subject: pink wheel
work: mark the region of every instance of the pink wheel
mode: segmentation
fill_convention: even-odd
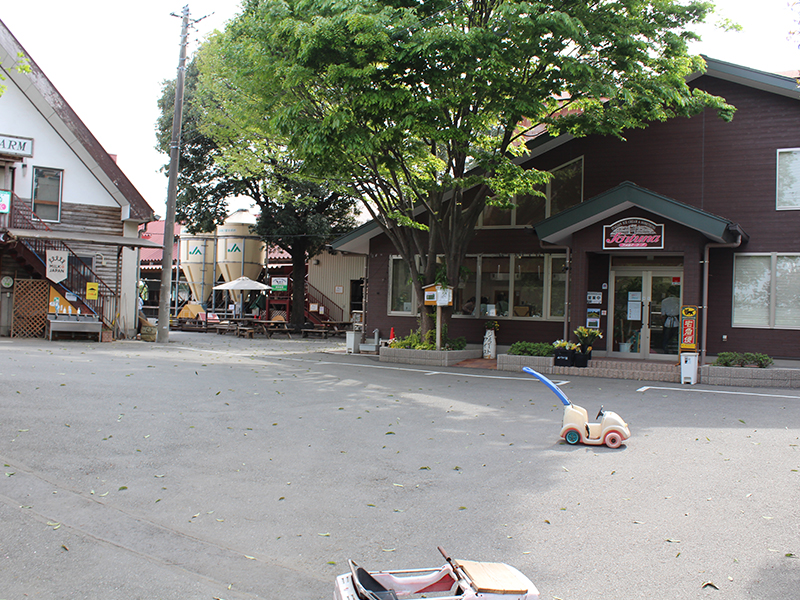
[[[617,431],[612,431],[605,435],[605,444],[610,448],[617,448],[621,445],[622,441],[622,437]]]

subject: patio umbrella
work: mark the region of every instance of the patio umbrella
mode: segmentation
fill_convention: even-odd
[[[214,286],[214,290],[240,291],[257,290],[261,291],[272,290],[270,286],[257,281],[255,281],[245,276],[242,276],[232,281]],[[242,306],[241,315],[244,315],[244,295],[242,294],[241,298]]]
[[[270,286],[257,281],[255,281],[245,276],[243,276],[235,280],[214,286],[213,290],[271,290]]]

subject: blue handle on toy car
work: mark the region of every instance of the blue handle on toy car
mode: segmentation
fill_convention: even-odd
[[[529,367],[523,367],[523,371],[524,371],[532,375],[538,379],[553,391],[559,398],[566,407],[572,404],[563,391],[545,376],[541,374]]]

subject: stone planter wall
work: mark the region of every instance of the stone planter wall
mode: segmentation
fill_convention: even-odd
[[[482,358],[482,348],[472,349],[444,351],[406,349],[381,347],[379,352],[380,362],[411,364],[431,366],[451,366],[464,360]]]
[[[766,368],[748,367],[727,367],[707,365],[700,367],[700,383],[712,385],[718,385],[752,387],[800,388],[800,369],[794,369],[770,367]]]
[[[553,357],[542,357],[518,355],[498,354],[497,359],[497,370],[510,371],[521,371],[523,367],[527,366],[543,374],[553,373]]]

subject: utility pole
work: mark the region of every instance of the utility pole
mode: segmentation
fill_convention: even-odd
[[[185,65],[187,53],[189,20],[189,6],[185,5],[182,11],[182,23],[180,43],[180,54],[177,75],[172,134],[170,145],[170,163],[168,177],[168,193],[164,228],[161,282],[157,329],[157,343],[165,343],[169,342],[170,304],[172,277],[172,270],[178,170],[179,166],[185,72]]]

